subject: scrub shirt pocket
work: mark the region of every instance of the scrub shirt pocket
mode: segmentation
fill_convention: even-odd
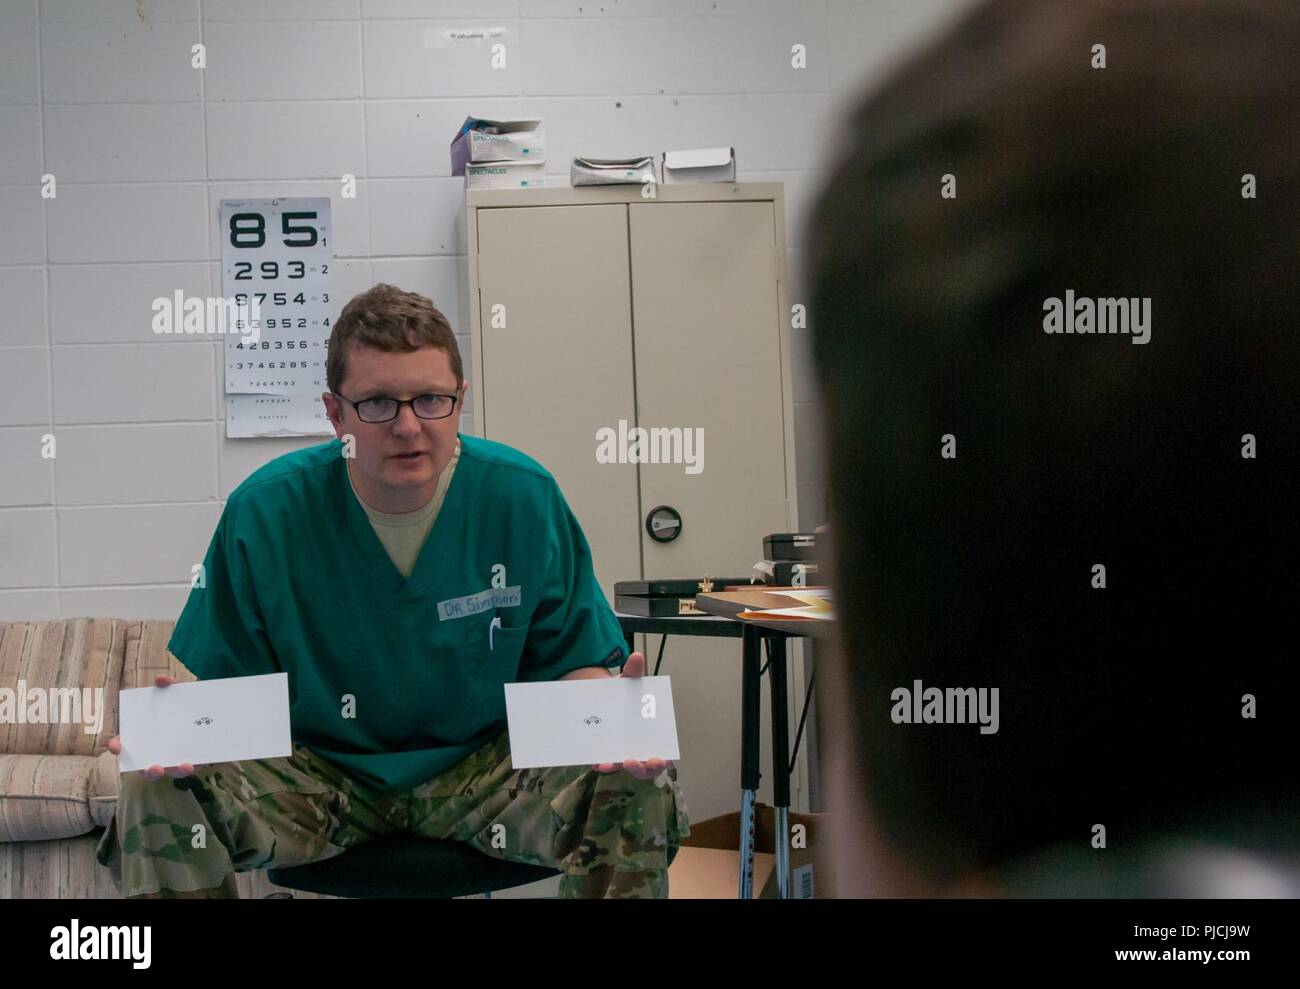
[[[511,626],[509,615],[497,612],[464,618],[465,652],[465,668],[467,672],[469,692],[476,705],[500,718],[505,718],[504,684],[518,681],[524,648],[529,628],[527,624]],[[493,626],[494,619],[499,619],[501,624]]]

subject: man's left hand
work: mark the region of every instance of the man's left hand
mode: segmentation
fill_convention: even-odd
[[[604,763],[593,766],[597,771],[606,774],[624,770],[636,778],[652,780],[658,777],[671,763],[667,760],[660,758],[644,760],[625,759],[622,763]],[[645,656],[640,652],[633,652],[624,666],[621,676],[637,678],[644,676],[646,665]]]

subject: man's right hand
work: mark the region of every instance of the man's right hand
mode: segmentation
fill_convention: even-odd
[[[146,779],[153,780],[160,779],[165,773],[174,778],[186,777],[194,774],[194,765],[189,763],[183,763],[177,766],[164,768],[160,765],[154,765],[142,771]],[[177,683],[177,679],[165,674],[158,674],[155,679],[155,686],[164,687]],[[107,749],[117,755],[121,754],[121,745],[120,736],[114,736],[107,742]]]

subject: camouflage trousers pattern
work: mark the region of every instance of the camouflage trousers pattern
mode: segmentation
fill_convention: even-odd
[[[689,834],[689,819],[674,766],[654,780],[638,780],[622,770],[605,775],[587,766],[513,770],[504,732],[459,763],[409,790],[393,791],[371,787],[296,742],[291,757],[200,766],[192,778],[148,780],[139,772],[123,774],[116,812],[97,847],[97,860],[109,869],[120,892],[128,898],[237,897],[235,872],[297,865],[330,858],[358,844],[402,833],[466,842],[491,857],[560,869],[561,898],[667,897],[667,867],[681,839]]]

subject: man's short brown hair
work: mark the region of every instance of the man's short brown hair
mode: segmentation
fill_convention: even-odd
[[[447,353],[458,386],[463,383],[463,365],[454,333],[447,319],[427,297],[381,282],[352,298],[341,312],[330,335],[327,360],[327,387],[336,394],[346,376],[346,357],[349,343],[355,343],[388,352],[411,352],[430,345]]]

